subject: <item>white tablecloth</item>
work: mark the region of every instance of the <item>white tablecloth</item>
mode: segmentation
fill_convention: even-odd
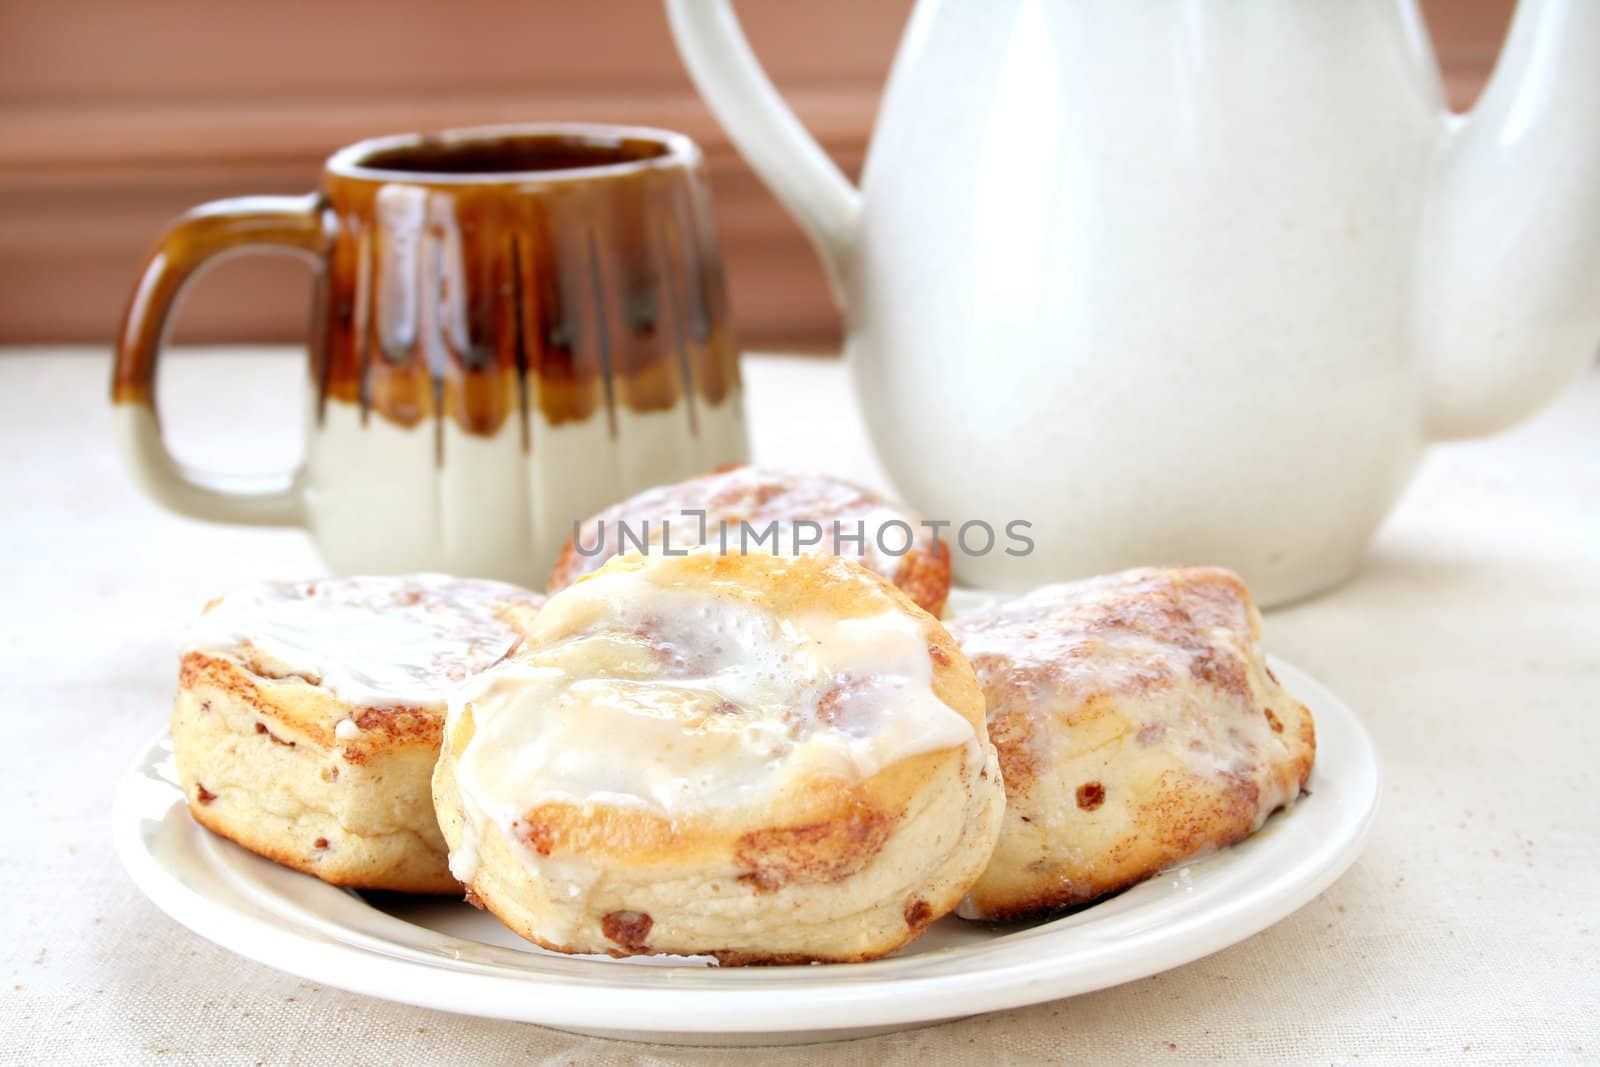
[[[194,936],[146,903],[119,867],[108,838],[112,783],[165,718],[174,683],[174,632],[211,594],[259,576],[322,570],[303,533],[209,527],[167,515],[140,497],[120,468],[109,441],[103,353],[0,354],[0,612],[0,704],[5,718],[0,867],[5,1009],[0,1015],[0,1062],[192,1063],[607,1062],[943,1064],[1059,1060],[1096,1064],[1241,1060],[1331,1063],[1425,1059],[1600,1061],[1600,574],[1600,374],[1592,374],[1538,420],[1496,440],[1437,449],[1352,584],[1267,618],[1268,646],[1338,691],[1366,720],[1386,763],[1384,810],[1367,851],[1342,881],[1300,912],[1250,940],[1187,967],[1095,995],[865,1041],[757,1053],[634,1046],[402,1006],[338,992],[249,963]],[[181,451],[220,466],[271,468],[298,448],[299,360],[272,353],[168,360],[163,409]],[[745,363],[756,457],[876,479],[837,363],[756,357]]]

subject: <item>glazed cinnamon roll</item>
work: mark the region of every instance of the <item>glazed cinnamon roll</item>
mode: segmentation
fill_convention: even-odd
[[[950,628],[985,688],[990,735],[997,747],[1007,796],[1004,826],[992,860],[960,910],[965,918],[1014,919],[1095,900],[1212,848],[1236,842],[1257,830],[1274,810],[1294,802],[1308,779],[1316,747],[1311,713],[1278,683],[1260,647],[1260,618],[1242,581],[1229,571],[1206,567],[1142,569],[1043,589],[999,607],[955,620]]]
[[[439,747],[447,690],[507,653],[543,598],[502,583],[422,575],[264,583],[216,599],[183,636],[180,686],[170,724],[179,779],[193,815],[201,824],[263,856],[341,886],[426,893],[458,892],[432,807],[430,779]]]
[[[554,594],[628,549],[654,554],[714,544],[723,554],[765,550],[771,554],[832,554],[857,562],[892,581],[925,610],[938,617],[942,612],[951,582],[950,554],[936,532],[911,512],[861,488],[831,476],[738,465],[638,494],[578,524],[551,574],[547,590]]]
[[[524,937],[556,952],[612,954],[710,954],[726,964],[865,960],[895,950],[956,905],[988,860],[1004,801],[977,682],[943,627],[880,576],[835,558],[697,553],[681,557],[627,555],[550,598],[516,654],[470,681],[452,700],[433,793],[455,873],[477,900]]]

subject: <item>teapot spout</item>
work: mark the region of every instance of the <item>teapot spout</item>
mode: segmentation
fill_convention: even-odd
[[[1600,338],[1600,35],[1600,3],[1595,0],[1522,0],[1495,71],[1478,105],[1467,116],[1453,117],[1440,143],[1423,218],[1414,329],[1427,381],[1427,429],[1432,437],[1447,439],[1491,433],[1522,419],[1553,397],[1595,354]]]

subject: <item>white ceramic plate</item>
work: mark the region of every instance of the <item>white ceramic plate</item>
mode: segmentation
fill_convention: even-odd
[[[1276,815],[1249,840],[1192,862],[1085,909],[1030,926],[975,925],[949,916],[892,958],[850,965],[719,968],[691,958],[567,958],[523,942],[489,914],[447,898],[349,893],[256,856],[194,823],[175,780],[170,738],[158,736],[118,786],[114,817],[118,852],[134,881],[163,911],[205,938],[288,973],[387,1000],[622,1038],[700,1045],[771,1045],[854,1037],[1086,993],[1187,963],[1261,931],[1319,894],[1354,861],[1378,809],[1379,759],[1355,714],[1313,678],[1274,658],[1274,670],[1317,720],[1317,760],[1306,797]]]
[[[1279,660],[1273,669],[1315,715],[1319,752],[1307,795],[1246,842],[1179,867],[1096,905],[1029,927],[976,925],[948,916],[896,956],[864,964],[721,969],[693,959],[615,960],[552,954],[523,942],[487,913],[451,900],[351,893],[276,865],[202,829],[188,816],[165,733],[153,741],[117,788],[113,818],[117,850],[134,881],[167,914],[204,937],[251,959],[320,983],[395,1001],[474,1015],[526,1021],[588,1034],[688,1044],[769,1044],[841,1039],[1040,1002],[1109,987],[1186,963],[1244,939],[1286,916],[1331,884],[1356,858],[1377,809],[1381,776],[1372,743],[1354,714],[1327,689]]]

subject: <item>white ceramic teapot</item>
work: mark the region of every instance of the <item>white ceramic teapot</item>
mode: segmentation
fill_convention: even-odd
[[[961,580],[1005,589],[1148,562],[1217,562],[1240,570],[1267,604],[1307,595],[1347,576],[1431,441],[1493,432],[1535,411],[1594,356],[1600,336],[1600,0],[1523,0],[1491,84],[1469,116],[1450,115],[1425,30],[1410,0],[1136,0],[919,0],[897,55],[858,192],[786,109],[751,53],[726,0],[666,0],[678,46],[701,92],[748,159],[812,235],[848,318],[850,360],[870,434],[900,492],[931,519],[1033,522],[1033,555],[955,556]]]

